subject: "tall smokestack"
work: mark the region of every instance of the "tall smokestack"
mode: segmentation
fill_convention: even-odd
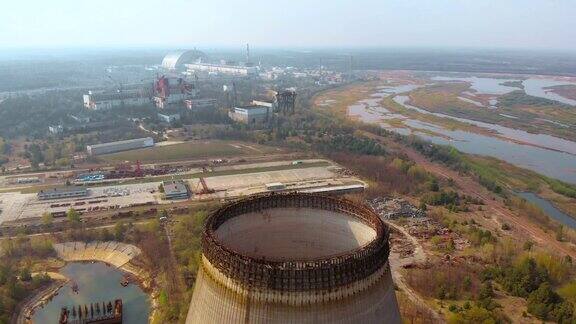
[[[246,46],[246,62],[249,63],[250,61],[250,52],[249,43],[247,43]]]

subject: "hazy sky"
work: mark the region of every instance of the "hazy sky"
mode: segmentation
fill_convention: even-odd
[[[237,0],[90,0],[2,0],[0,7],[0,47],[73,47],[140,46],[199,47],[221,45],[239,46],[248,42],[257,47],[280,46],[366,46],[385,47],[408,46],[564,49],[576,50],[576,0],[322,0]]]

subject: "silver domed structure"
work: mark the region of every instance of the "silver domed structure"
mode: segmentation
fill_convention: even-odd
[[[190,63],[207,58],[206,54],[200,51],[196,50],[179,50],[181,51],[176,51],[168,53],[164,58],[162,62],[162,67],[168,70],[175,70],[181,68],[186,63]]]

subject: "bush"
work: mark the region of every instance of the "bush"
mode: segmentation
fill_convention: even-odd
[[[506,317],[499,313],[492,311],[486,309],[477,305],[467,310],[462,311],[457,313],[452,313],[448,318],[448,323],[453,324],[457,324],[468,323],[472,324],[479,323],[501,323],[507,321]]]
[[[527,311],[542,320],[551,319],[560,323],[568,322],[572,319],[573,313],[573,305],[570,303],[562,300],[560,296],[555,292],[552,289],[548,283],[543,283],[529,295],[527,305]]]
[[[449,192],[442,191],[438,192],[434,192],[427,195],[422,200],[427,204],[436,206],[458,205],[460,201],[460,197],[456,192],[452,191]]]
[[[495,279],[503,286],[505,290],[515,296],[524,297],[528,297],[531,292],[537,289],[543,283],[548,282],[549,278],[545,269],[538,266],[533,258],[525,258],[517,264],[511,267],[499,268],[495,268],[494,271]]]

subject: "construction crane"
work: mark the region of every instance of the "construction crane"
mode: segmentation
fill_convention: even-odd
[[[119,93],[123,91],[123,87],[122,83],[117,81],[113,78],[112,77],[111,75],[107,75],[107,76],[113,83],[118,85],[117,93],[118,91]]]
[[[137,160],[136,162],[135,177],[141,177],[143,176],[142,167],[141,169],[141,164],[140,160]]]
[[[233,82],[230,88],[227,84],[223,86],[223,91],[225,92],[226,96],[227,103],[230,109],[236,106],[238,102],[238,98],[236,84],[237,83]]]
[[[237,91],[236,83],[234,82],[232,82],[233,90],[233,105],[236,106],[237,106],[238,102],[238,98]]]
[[[215,190],[208,187],[208,186],[204,178],[202,177],[199,178],[199,183],[197,186],[196,190],[198,193],[199,194],[210,194],[215,192]],[[202,190],[198,191],[198,187],[201,185],[202,186]]]
[[[282,113],[286,115],[289,114],[294,114],[295,110],[296,97],[297,95],[294,90],[284,90],[277,93],[275,97],[277,105],[277,111]]]

